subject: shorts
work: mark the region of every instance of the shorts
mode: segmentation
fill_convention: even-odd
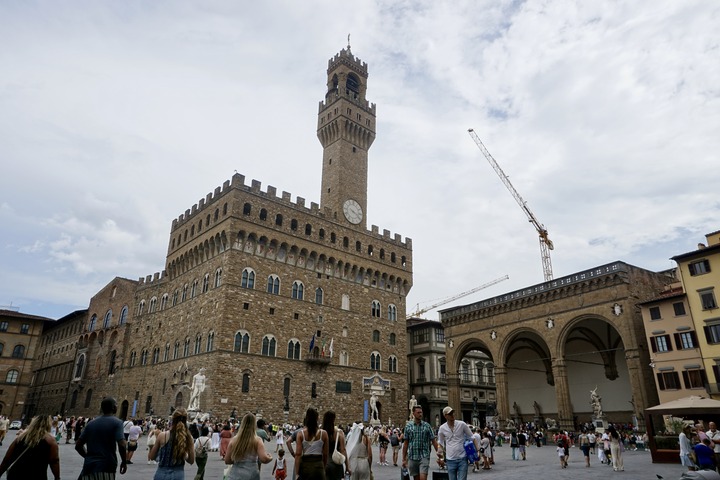
[[[416,476],[422,473],[427,475],[429,471],[430,461],[429,457],[424,457],[419,460],[408,459],[408,472],[410,476]]]
[[[137,441],[128,441],[127,446],[127,451],[136,451],[138,447],[138,445]]]
[[[392,448],[393,452],[398,452],[398,451],[400,447],[399,445],[392,445]]]
[[[286,477],[286,470],[284,469],[276,469],[275,472],[275,479],[278,480],[284,480]]]

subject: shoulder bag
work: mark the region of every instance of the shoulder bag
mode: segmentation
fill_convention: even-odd
[[[332,455],[332,462],[338,465],[342,465],[344,464],[346,459],[345,455],[344,455],[337,450],[338,443],[339,437],[339,431],[336,427],[335,430],[335,434],[336,438],[335,443],[335,447],[334,451]]]

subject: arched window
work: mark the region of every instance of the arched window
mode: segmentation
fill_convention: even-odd
[[[81,379],[83,375],[84,371],[85,359],[85,354],[81,354],[78,358],[76,364],[74,379]]]
[[[214,344],[214,332],[210,332],[208,335],[206,345],[206,351],[209,352],[213,350]]]
[[[154,313],[156,309],[157,299],[157,297],[152,297],[150,301],[149,308],[149,313]]]
[[[344,310],[349,310],[350,308],[350,298],[348,294],[342,294],[341,301],[341,309]]]
[[[279,294],[280,278],[276,275],[273,274],[268,277],[267,286],[267,292],[275,295]]]
[[[183,302],[187,300],[188,286],[188,284],[185,284],[183,287],[182,291],[181,302]]]
[[[392,321],[396,321],[397,319],[397,308],[394,304],[389,304],[388,307],[388,320]]]
[[[250,376],[248,373],[244,373],[242,379],[242,384],[241,389],[242,393],[248,393],[250,389]]]
[[[373,300],[371,304],[371,316],[376,318],[380,318],[381,316],[381,305],[379,301],[375,300]]]
[[[170,357],[170,345],[171,344],[167,343],[166,344],[163,357],[163,361],[169,361]]]
[[[92,402],[92,398],[93,390],[92,389],[88,389],[86,393],[84,408],[90,408],[91,402]]]
[[[396,335],[395,333],[391,333],[389,336],[389,345],[396,345]]]
[[[379,330],[373,330],[372,335],[372,341],[377,343],[378,342],[380,341],[380,334]]]
[[[271,335],[267,335],[263,338],[262,345],[262,349],[261,354],[264,356],[269,356],[274,357],[276,350],[276,339]]]
[[[173,359],[175,359],[179,358],[179,349],[180,345],[179,341],[176,341],[174,345],[173,354]]]
[[[388,372],[395,373],[397,373],[397,358],[393,355],[391,355],[388,359]]]
[[[250,215],[251,211],[251,204],[249,203],[245,203],[243,207],[243,214],[246,215]]]
[[[204,279],[203,277],[202,293],[206,293],[209,289],[209,280],[210,276],[209,274],[205,274]]]
[[[255,272],[249,268],[245,268],[242,273],[241,280],[241,287],[243,288],[254,289],[255,276]]]
[[[16,345],[13,350],[12,354],[12,358],[24,358],[25,350],[25,346],[23,345]]]
[[[97,321],[97,315],[93,314],[90,320],[88,331],[91,332],[95,330],[95,328]]]
[[[184,342],[183,357],[185,357],[189,356],[190,352],[190,338],[188,337],[187,336]]]
[[[341,351],[339,357],[339,361],[340,365],[347,366],[349,363],[349,357],[348,352],[344,351]]]
[[[195,344],[194,354],[198,354],[201,353],[201,349],[202,339],[200,334],[196,335]]]
[[[311,224],[306,224],[305,229],[305,234],[309,236],[310,235],[312,234],[312,228]]]
[[[287,358],[291,359],[300,360],[300,342],[294,339],[289,341],[288,345],[287,354]]]
[[[216,288],[222,285],[222,269],[220,268],[218,268],[215,273],[215,277],[214,286]]]
[[[362,250],[362,246],[360,241],[356,241],[356,243],[355,248],[357,252],[361,252]]]
[[[0,356],[1,356],[4,349],[4,344],[0,343]]]
[[[141,365],[147,365],[148,357],[148,351],[145,349],[143,349],[141,355]]]
[[[145,300],[141,300],[143,301],[140,301],[138,309],[138,315],[142,315],[144,313],[145,305],[146,304]]]
[[[283,222],[283,217],[281,214],[277,214],[276,217],[275,222],[276,226],[282,226]]]
[[[194,280],[192,284],[190,298],[194,298],[197,294],[198,282],[197,278],[196,280]]]
[[[155,364],[159,363],[160,359],[160,349],[161,348],[157,347],[153,349],[153,354],[152,363]]]
[[[106,329],[110,327],[112,318],[112,311],[110,308],[106,313],[103,322],[103,328]]]
[[[373,352],[370,357],[370,368],[374,370],[378,370],[378,372],[381,368],[381,357],[379,353],[377,352]]]
[[[315,291],[315,303],[319,305],[323,305],[323,289],[318,287]]]
[[[303,300],[304,294],[304,287],[303,283],[299,281],[295,281],[293,284],[292,289],[292,298],[295,299],[299,300]]]
[[[292,218],[290,227],[292,231],[296,231],[298,227],[298,221],[295,219],[293,219]]]
[[[123,325],[126,323],[128,314],[128,307],[127,305],[122,308],[119,320],[119,325]]]
[[[161,311],[168,307],[167,306],[169,297],[170,296],[166,293],[162,296],[161,300],[160,309]]]
[[[249,343],[250,337],[247,332],[239,332],[235,334],[234,347],[234,351],[239,352],[245,353],[249,353]]]
[[[265,221],[267,218],[267,210],[263,208],[263,209],[260,210],[260,212],[259,216],[260,220]]]
[[[130,355],[130,360],[129,364],[131,367],[135,366],[137,357],[137,353],[134,351],[132,351]]]
[[[6,379],[6,383],[17,383],[19,378],[19,371],[14,369],[7,371]]]

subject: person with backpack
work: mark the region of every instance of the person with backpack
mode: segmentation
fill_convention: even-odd
[[[193,480],[203,480],[204,478],[205,469],[208,459],[208,453],[211,448],[211,438],[209,434],[209,429],[207,425],[202,425],[200,428],[200,436],[194,441],[195,458],[198,468],[197,473]]]
[[[390,444],[393,451],[393,465],[397,467],[398,454],[400,445],[402,438],[401,440],[402,433],[396,428],[391,431],[389,438]]]
[[[579,447],[583,454],[585,458],[586,467],[590,467],[590,442],[588,433],[583,429],[580,435],[578,440],[579,444]]]

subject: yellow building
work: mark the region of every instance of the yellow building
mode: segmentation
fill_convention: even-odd
[[[699,249],[672,257],[677,263],[680,278],[687,296],[687,300],[695,326],[695,330],[699,332],[698,339],[704,371],[708,372],[707,379],[707,388],[712,398],[720,398],[720,392],[718,386],[720,382],[720,311],[715,288],[720,286],[720,230],[706,234],[706,244],[697,244]]]

